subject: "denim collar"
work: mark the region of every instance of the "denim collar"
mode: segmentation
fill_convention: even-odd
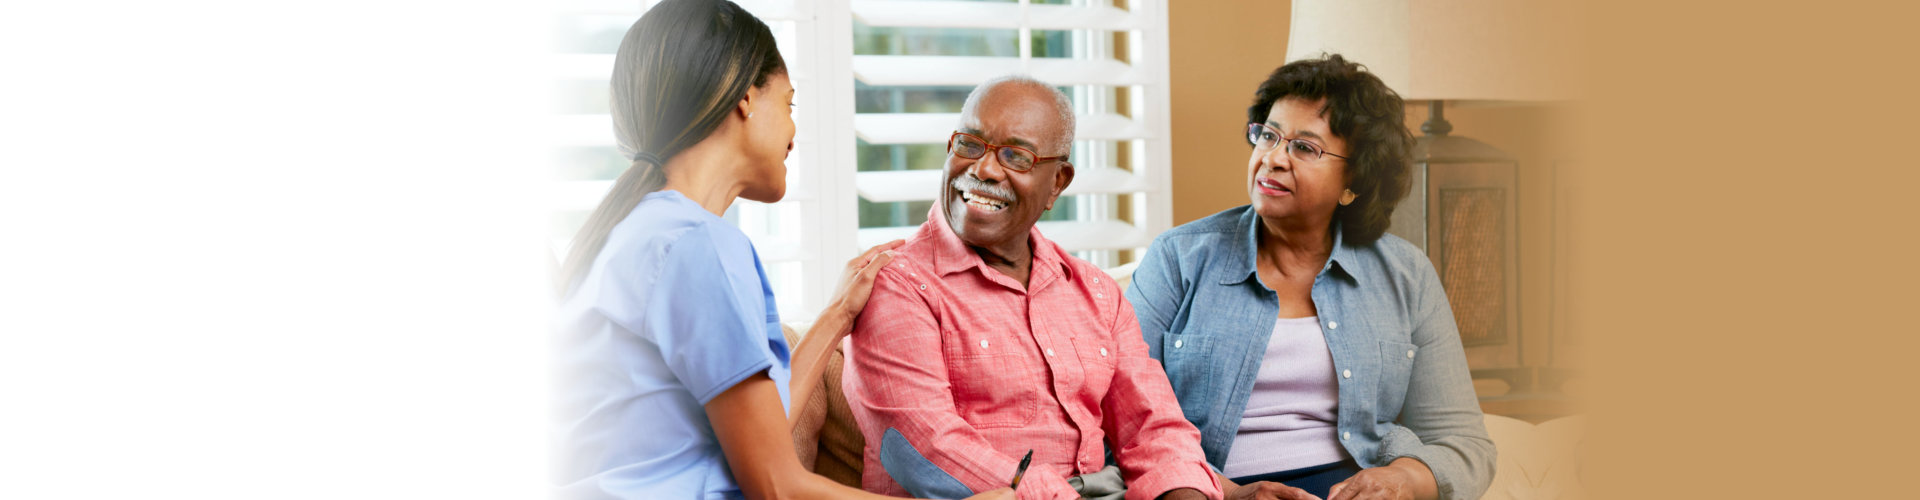
[[[1234,230],[1243,234],[1241,238],[1226,240],[1229,245],[1237,244],[1241,248],[1229,248],[1227,254],[1231,255],[1237,253],[1245,257],[1241,259],[1228,259],[1221,261],[1224,269],[1220,284],[1231,285],[1242,283],[1252,279],[1257,280],[1258,258],[1258,232],[1260,225],[1260,219],[1256,212],[1249,208],[1239,217]],[[1332,251],[1322,271],[1337,269],[1351,278],[1352,274],[1348,268],[1354,260],[1353,251],[1344,244],[1342,228],[1340,222],[1336,221],[1332,223],[1333,245]]]

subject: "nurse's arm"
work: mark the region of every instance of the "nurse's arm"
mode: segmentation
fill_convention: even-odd
[[[891,261],[893,255],[889,251],[903,244],[905,240],[895,240],[871,248],[847,263],[835,296],[794,348],[789,392],[794,409],[789,415],[789,425],[792,434],[810,436],[818,433],[825,418],[804,418],[808,404],[822,385],[821,381],[831,355],[844,337],[850,333],[855,320],[865,307],[876,273]],[[811,428],[802,428],[803,423],[809,423]]]

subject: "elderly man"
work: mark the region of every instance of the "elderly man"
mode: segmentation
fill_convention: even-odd
[[[1220,498],[1221,494],[1199,446],[1200,433],[1185,420],[1161,365],[1149,357],[1134,314],[1119,288],[1102,270],[1071,255],[1033,229],[1036,222],[1054,204],[1075,174],[1067,159],[1075,123],[1068,98],[1047,84],[1026,77],[1004,77],[979,85],[964,103],[959,130],[951,135],[941,194],[928,219],[879,274],[846,352],[845,393],[866,439],[863,483],[868,491],[952,499],[1009,485],[1028,450],[1033,458],[1016,490],[1021,499],[1060,499],[1113,493],[1125,483],[1127,499]],[[1110,449],[1121,474],[1096,474],[1106,466]]]

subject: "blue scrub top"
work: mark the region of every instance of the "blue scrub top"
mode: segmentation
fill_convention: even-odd
[[[659,191],[648,195],[612,232],[582,283],[562,304],[557,314],[553,430],[552,483],[557,497],[570,499],[637,498],[741,498],[702,405],[742,380],[764,371],[777,384],[783,408],[789,406],[789,349],[782,334],[772,292],[757,254],[745,234],[676,191]]]

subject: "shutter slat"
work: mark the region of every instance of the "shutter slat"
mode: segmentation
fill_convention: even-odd
[[[1051,84],[1063,86],[1078,85],[1128,86],[1150,84],[1149,79],[1130,65],[1112,60],[1093,60],[1050,58],[1032,58],[1023,66],[1022,59],[1013,57],[853,55],[853,70],[857,79],[869,85],[884,86],[978,85],[988,79],[1007,74],[1024,73]]]
[[[1122,31],[1140,29],[1141,22],[1128,11],[1108,6],[1030,5],[1027,15],[1023,16],[1019,4],[942,1],[890,1],[856,0],[849,3],[855,18],[870,26],[895,27],[998,29],[1016,29],[1023,26],[1043,30],[1095,30]]]
[[[548,128],[552,145],[563,147],[592,146],[612,146],[616,144],[610,115],[602,114],[578,114],[574,115],[553,115]],[[797,147],[814,144],[820,131],[804,126],[803,116],[796,112],[796,134],[793,140]]]

